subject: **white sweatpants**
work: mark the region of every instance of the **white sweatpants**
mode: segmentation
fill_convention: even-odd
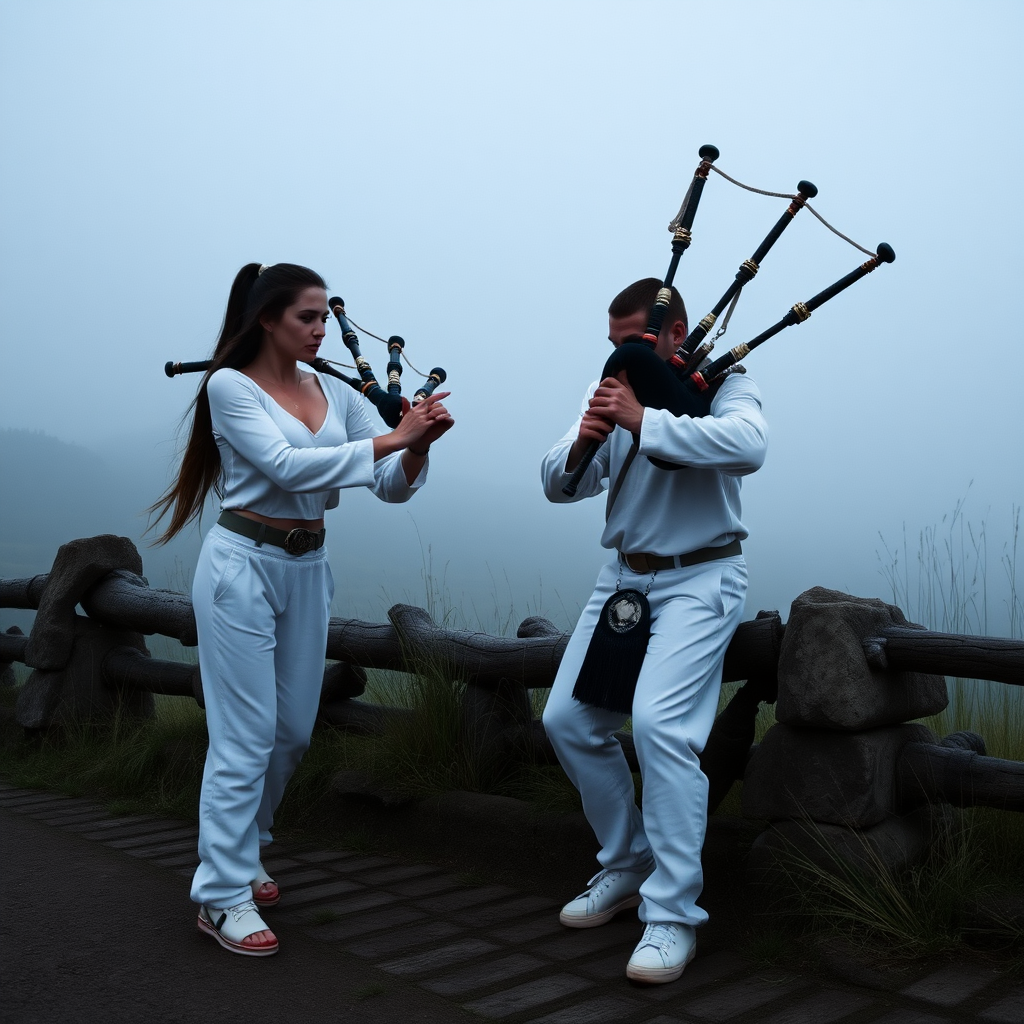
[[[255,542],[215,525],[205,538],[194,578],[193,593],[209,741],[200,801],[199,865],[190,892],[195,902],[222,909],[252,898],[249,884],[256,876],[260,845],[270,843],[273,817],[286,785],[308,746],[317,710],[323,675],[328,622],[334,586],[325,548],[296,557],[270,544],[257,549]]]
[[[643,813],[636,807],[633,778],[615,734],[627,716],[577,702],[571,695],[601,609],[614,590],[620,567],[617,559],[602,569],[593,595],[583,611],[564,654],[543,715],[544,726],[565,771],[580,793],[585,813],[600,844],[599,861],[604,868],[639,872],[655,868],[641,888],[640,918],[646,922],[677,922],[695,926],[707,921],[707,913],[695,903],[702,889],[701,850],[706,828],[708,783],[698,763],[716,714],[725,651],[741,619],[747,583],[746,565],[742,555],[679,569],[658,571],[649,593],[652,632],[633,702],[632,730],[643,781]],[[621,587],[644,590],[651,576],[622,567]]]

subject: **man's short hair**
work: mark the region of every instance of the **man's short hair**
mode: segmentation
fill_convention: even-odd
[[[646,278],[633,283],[618,294],[613,300],[608,309],[609,316],[618,319],[630,316],[640,311],[648,312],[653,305],[663,282],[657,278]],[[664,323],[670,325],[678,320],[687,325],[688,320],[683,298],[674,286],[671,289],[671,297]]]

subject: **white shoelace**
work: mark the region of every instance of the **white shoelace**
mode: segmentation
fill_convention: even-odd
[[[650,946],[662,952],[666,952],[677,942],[677,932],[675,927],[670,924],[662,923],[648,923],[646,927],[643,937],[638,947]]]
[[[603,869],[587,882],[588,889],[577,897],[577,899],[588,896],[599,897],[612,882],[622,873],[611,869]]]
[[[250,900],[229,908],[228,909],[234,918],[236,922],[240,921],[243,916],[250,912],[258,912],[254,902]]]

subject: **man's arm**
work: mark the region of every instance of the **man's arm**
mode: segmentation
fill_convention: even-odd
[[[716,470],[734,476],[746,475],[760,468],[764,461],[767,449],[768,429],[761,411],[760,395],[755,384],[744,375],[733,374],[724,381],[712,402],[711,415],[703,417],[675,416],[665,410],[644,409],[640,437],[639,453],[682,465]]]
[[[564,503],[599,494],[604,490],[603,478],[607,477],[609,458],[608,445],[603,444],[580,482],[580,487],[572,499],[562,493],[562,489],[592,441],[603,441],[614,425],[590,410],[590,404],[596,385],[592,385],[585,398],[580,416],[565,435],[551,448],[542,461],[541,470],[542,482],[545,494],[551,502]]]

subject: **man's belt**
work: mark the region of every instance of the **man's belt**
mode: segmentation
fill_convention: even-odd
[[[727,545],[715,547],[707,547],[691,552],[674,556],[662,556],[643,552],[628,554],[620,551],[620,557],[626,566],[635,572],[642,573],[686,567],[706,562],[738,555],[742,553],[740,540],[734,540]]]
[[[221,511],[217,523],[225,529],[255,541],[258,548],[266,543],[282,548],[291,555],[300,555],[319,549],[324,544],[325,528],[315,532],[300,528],[284,531],[249,519],[229,510]]]

